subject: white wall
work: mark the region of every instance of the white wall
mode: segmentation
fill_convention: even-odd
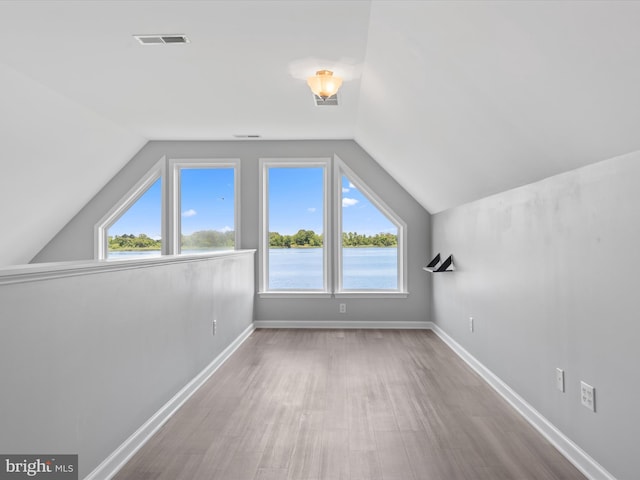
[[[315,141],[150,141],[79,213],[35,258],[34,262],[62,261],[92,258],[94,246],[93,229],[96,222],[161,158],[239,158],[241,165],[241,248],[257,249],[259,245],[259,157],[282,158],[339,157],[390,207],[408,224],[408,281],[409,297],[404,299],[344,299],[339,301],[347,304],[347,314],[338,313],[338,299],[291,299],[257,298],[256,303],[256,320],[324,321],[404,321],[423,322],[429,320],[430,309],[431,279],[422,269],[430,253],[429,214],[353,140],[319,140]]]
[[[0,194],[0,267],[28,263],[34,256],[147,141],[141,137],[130,133],[108,120],[7,66],[0,63],[0,140],[1,149]]]
[[[84,274],[14,283],[15,278],[0,269],[0,382],[3,391],[0,397],[0,450],[4,453],[78,453],[80,479],[89,473],[219,354],[251,324],[253,316],[253,251],[160,264],[150,258],[131,268],[125,267],[132,262],[115,262],[121,269]],[[217,335],[212,336],[212,321],[217,320]]]
[[[639,204],[640,152],[599,163],[443,212],[432,217],[433,251],[454,255],[457,272],[433,276],[433,320],[459,343],[618,479],[632,479],[638,476],[637,440],[640,436],[640,386],[637,369],[640,364],[640,326],[637,320],[638,288],[637,273],[640,269],[640,241]],[[579,384],[582,379],[595,387],[597,414],[580,405]],[[566,394],[555,390],[555,367],[565,369]],[[468,329],[468,316],[475,318],[475,333]]]

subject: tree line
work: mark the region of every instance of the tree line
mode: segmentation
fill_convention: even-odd
[[[235,232],[231,231],[204,230],[195,232],[189,235],[182,235],[182,249],[204,249],[229,247],[233,248],[235,244]],[[160,250],[162,243],[160,239],[156,240],[143,233],[137,235],[127,234],[112,236],[108,236],[108,249],[112,251],[115,250],[127,251],[148,250]]]
[[[125,251],[138,250],[161,250],[161,240],[156,240],[142,233],[137,236],[132,234],[127,234],[112,236],[108,236],[108,250],[121,250]]]
[[[189,235],[182,235],[182,249],[204,249],[228,247],[233,248],[235,244],[235,231],[230,231],[204,230],[202,231],[197,231]]]
[[[282,235],[277,232],[269,232],[269,246],[276,248],[323,247],[323,235],[317,234],[312,230],[307,230],[301,229],[296,234],[290,235]],[[355,232],[343,232],[342,237],[342,247],[388,247],[397,246],[397,235],[390,233],[378,233],[374,235],[366,235]]]
[[[235,231],[204,230],[195,232],[189,235],[182,235],[182,249],[201,249],[229,247],[233,248],[235,244]],[[323,235],[316,233],[312,230],[300,229],[297,233],[290,235],[282,235],[277,232],[269,232],[269,246],[276,248],[322,247],[324,242]],[[138,235],[126,234],[107,237],[109,250],[133,251],[138,250],[161,250],[161,239],[156,240],[143,233]],[[342,232],[342,247],[390,247],[397,246],[397,235],[390,233],[378,233],[374,235],[366,235],[355,232]]]

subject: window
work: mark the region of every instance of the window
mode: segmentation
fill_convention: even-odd
[[[328,197],[327,192],[328,178],[328,159],[316,160],[302,162],[291,160],[261,160],[262,235],[260,291],[286,292],[326,293],[328,289],[329,270],[326,244],[327,232]]]
[[[351,293],[364,292],[403,292],[405,283],[403,262],[404,252],[403,244],[405,227],[404,222],[391,211],[358,177],[343,164],[339,163],[336,168],[336,196],[339,200],[337,225],[338,265],[337,292]]]
[[[337,156],[332,164],[328,159],[291,160],[261,159],[260,184],[262,238],[260,252],[260,294],[266,296],[282,296],[302,294],[336,296],[406,296],[405,240],[406,224],[372,192]]]
[[[170,160],[163,158],[95,225],[95,259],[110,259],[137,256],[154,256],[164,254],[196,253],[235,249],[240,245],[239,218],[239,173],[240,165],[238,159]],[[165,182],[167,163],[169,164],[168,177]]]
[[[157,179],[117,221],[107,231],[107,258],[123,258],[127,256],[161,256],[161,241],[162,220],[161,197],[161,179]]]
[[[174,240],[176,253],[196,253],[235,249],[237,242],[236,197],[237,162],[215,161],[189,162],[175,161],[174,166],[174,183],[177,187],[175,194],[175,231],[179,233]]]
[[[162,175],[164,171],[164,165],[162,160],[152,168],[125,196],[119,203],[114,206],[96,226],[96,248],[95,257],[99,259],[113,259],[148,256],[158,256],[162,254],[163,248],[163,200],[162,190],[163,186]]]

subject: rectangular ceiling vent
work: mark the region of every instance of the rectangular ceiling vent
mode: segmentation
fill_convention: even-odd
[[[314,100],[316,106],[337,106],[339,105],[338,100],[338,94],[335,94],[329,97],[325,100],[324,100],[320,97],[317,95],[313,94]]]
[[[256,134],[233,134],[234,138],[243,139],[256,139],[261,137],[260,135]]]
[[[178,44],[183,44],[190,43],[186,35],[177,34],[175,35],[134,35],[134,37],[140,44],[145,45],[155,45]]]

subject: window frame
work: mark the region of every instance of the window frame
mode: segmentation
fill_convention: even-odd
[[[124,195],[113,206],[97,223],[94,227],[94,259],[99,260],[107,260],[108,256],[108,230],[127,212],[130,207],[136,203],[159,178],[161,182],[160,191],[161,189],[161,233],[162,237],[161,256],[167,254],[167,245],[166,240],[168,237],[167,225],[165,212],[167,207],[166,188],[166,160],[163,156],[152,168],[148,170],[138,182]]]
[[[167,246],[169,254],[181,255],[181,185],[180,170],[185,169],[232,168],[234,172],[234,250],[239,249],[241,244],[241,233],[240,222],[241,216],[240,204],[241,200],[240,189],[240,158],[171,158],[169,162],[168,175],[169,203],[167,212],[169,237]]]
[[[264,298],[407,298],[409,294],[408,289],[407,245],[407,223],[390,207],[351,169],[335,154],[332,158],[259,158],[259,221],[258,278],[258,297]],[[269,227],[268,222],[268,167],[298,168],[324,166],[324,253],[325,291],[307,290],[268,290]],[[341,178],[344,173],[368,200],[398,228],[397,265],[397,289],[343,290],[342,285],[342,185]]]
[[[332,294],[330,289],[333,279],[333,262],[329,261],[331,257],[332,229],[331,200],[331,158],[327,157],[313,158],[259,158],[259,214],[260,236],[258,253],[259,261],[259,270],[258,293],[260,297],[282,298],[291,297],[302,298],[306,297],[315,298],[330,298]],[[323,285],[323,289],[273,290],[269,289],[269,183],[269,168],[323,168]]]
[[[408,297],[407,284],[407,223],[398,215],[351,169],[336,154],[333,166],[333,197],[334,223],[334,238],[335,252],[334,258],[335,268],[334,289],[333,293],[335,298],[397,297],[404,298]],[[342,236],[343,232],[342,209],[342,178],[343,174],[351,181],[362,195],[368,199],[398,230],[397,261],[397,289],[366,289],[360,290],[343,288],[343,257]]]

